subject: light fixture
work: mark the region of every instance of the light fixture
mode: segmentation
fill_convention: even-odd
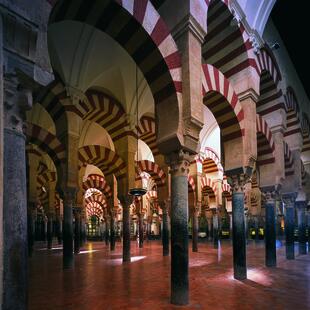
[[[135,76],[136,88],[136,131],[137,149],[137,156],[136,160],[137,164],[137,170],[139,174],[140,172],[140,170],[138,165],[139,159],[139,150],[138,145],[139,137],[138,124],[139,120],[138,105],[138,69],[136,64],[136,72]],[[129,195],[134,196],[142,196],[146,194],[147,191],[148,190],[142,187],[134,187],[129,190]]]

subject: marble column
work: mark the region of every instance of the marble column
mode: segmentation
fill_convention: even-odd
[[[233,254],[234,274],[234,278],[239,280],[243,280],[247,278],[246,255],[246,246],[245,223],[244,196],[244,186],[246,182],[247,175],[241,174],[231,176],[232,184],[232,206],[233,228]]]
[[[57,235],[58,244],[62,244],[62,221],[63,223],[61,216],[59,215],[57,215],[56,218]]]
[[[27,308],[27,263],[28,255],[27,232],[27,190],[26,179],[25,136],[23,132],[23,128],[25,116],[25,110],[30,108],[32,103],[32,98],[31,91],[27,90],[18,81],[16,76],[8,74],[4,76],[4,112],[3,163],[3,265],[1,268],[3,271],[3,290],[2,309],[8,309],[21,310]]]
[[[123,216],[123,262],[130,262],[131,260],[131,248],[130,223],[130,205],[132,201],[129,201],[131,200],[127,198],[123,199],[122,198],[121,204],[122,202]]]
[[[110,213],[110,250],[113,251],[115,250],[115,213],[116,212],[112,211]]]
[[[286,244],[286,258],[289,259],[293,259],[295,258],[294,247],[294,217],[295,213],[294,206],[296,196],[295,192],[290,194],[286,194],[282,196],[282,200],[283,199],[286,212],[285,217],[285,224]]]
[[[107,215],[105,218],[104,228],[105,226],[105,243],[107,247],[109,244],[109,240],[110,236],[109,231],[109,218]]]
[[[219,223],[217,209],[213,210],[213,214],[212,218],[213,224],[213,245],[214,249],[218,249],[219,245]]]
[[[139,248],[143,248],[144,234],[143,223],[143,219],[144,215],[141,211],[138,216],[139,224]]]
[[[188,257],[188,184],[189,162],[189,156],[181,150],[180,152],[171,154],[168,158],[168,163],[170,167],[171,179],[171,303],[177,305],[184,305],[188,304],[189,300]]]
[[[69,269],[74,266],[73,243],[73,207],[76,201],[77,188],[72,187],[67,187],[64,192],[64,197],[63,202],[64,206],[63,231],[63,269]]]
[[[75,220],[74,229],[74,253],[76,254],[80,253],[80,249],[81,229],[81,209],[80,207],[76,207],[75,209],[74,207],[74,216]]]
[[[276,255],[276,228],[275,213],[276,193],[273,187],[268,189],[263,189],[265,198],[265,263],[267,267],[276,267],[277,262]]]
[[[43,217],[43,240],[46,241],[47,241],[48,224],[48,218],[45,214]]]
[[[32,202],[28,202],[27,217],[27,224],[28,242],[28,254],[31,258],[33,251],[33,247],[35,239],[35,217],[36,207],[36,203]]]
[[[296,199],[295,206],[297,211],[298,229],[298,234],[299,250],[299,254],[303,255],[308,253],[307,252],[307,247],[306,242],[307,244],[306,229],[306,215],[307,201],[297,201]]]
[[[169,232],[168,213],[169,203],[168,201],[164,201],[159,203],[162,210],[162,223],[163,227],[162,230],[162,238],[163,252],[163,256],[169,256]]]
[[[192,215],[192,251],[194,252],[198,252],[198,235],[199,225],[198,218],[199,212],[199,208],[198,206],[194,208]]]

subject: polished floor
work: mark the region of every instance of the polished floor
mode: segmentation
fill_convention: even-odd
[[[75,269],[68,271],[62,271],[62,254],[60,246],[56,246],[51,250],[47,250],[37,245],[35,252],[29,263],[29,310],[52,310],[60,309],[71,310],[150,309],[244,309],[293,309],[297,310],[310,309],[310,254],[301,256],[297,255],[295,260],[287,261],[284,256],[285,247],[278,241],[278,268],[264,268],[264,242],[249,241],[247,249],[248,267],[248,279],[242,282],[232,279],[232,249],[230,241],[226,240],[222,244],[219,250],[213,249],[212,244],[207,242],[199,243],[199,253],[190,253],[190,304],[185,307],[172,306],[169,302],[170,284],[170,257],[162,257],[162,249],[159,241],[146,241],[143,249],[138,248],[136,242],[132,242],[132,263],[122,265],[121,254],[121,244],[117,242],[117,248],[113,253],[101,242],[88,243],[75,258]],[[296,254],[298,250],[296,245]]]

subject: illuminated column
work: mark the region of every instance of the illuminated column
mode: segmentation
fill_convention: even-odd
[[[293,259],[295,258],[294,249],[294,212],[295,214],[294,206],[296,195],[295,193],[289,193],[291,194],[286,194],[282,196],[282,200],[283,199],[286,212],[285,217],[285,224],[286,244],[286,258],[289,259]]]
[[[189,293],[188,268],[188,184],[189,162],[189,155],[181,151],[177,153],[173,153],[167,158],[171,169],[170,171],[171,175],[171,303],[178,305],[185,305],[188,303]]]

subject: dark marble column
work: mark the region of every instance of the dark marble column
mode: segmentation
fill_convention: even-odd
[[[74,266],[73,243],[73,206],[76,201],[76,197],[77,189],[69,187],[65,189],[63,202],[64,206],[63,231],[63,269],[69,269]]]
[[[144,235],[143,222],[143,215],[144,217],[143,213],[141,213],[138,215],[139,223],[139,248],[143,248]]]
[[[109,240],[110,236],[109,231],[109,218],[107,215],[105,218],[105,243],[107,247],[109,244]]]
[[[213,245],[215,249],[218,249],[219,245],[219,225],[217,210],[213,210],[213,215],[212,219],[213,223]]]
[[[277,263],[276,254],[276,230],[275,211],[276,193],[274,189],[275,188],[263,189],[265,196],[265,263],[267,267],[275,267]]]
[[[162,210],[162,226],[163,224],[162,233],[162,238],[163,252],[163,256],[169,256],[169,230],[168,215],[169,201],[164,201],[159,203]]]
[[[169,156],[168,161],[170,167],[171,179],[171,303],[178,305],[186,305],[189,301],[189,290],[188,267],[188,184],[189,162],[189,156],[181,151],[178,153],[174,153]]]
[[[62,242],[62,220],[60,215],[56,215],[56,231],[58,244],[61,244]]]
[[[192,251],[194,252],[198,252],[198,236],[199,224],[198,219],[199,211],[199,207],[197,206],[198,207],[194,208],[192,215]]]
[[[113,251],[115,250],[115,214],[113,210],[110,214],[110,250]]]
[[[25,110],[31,107],[32,101],[31,92],[27,90],[22,86],[14,75],[4,75],[4,115],[3,154],[3,266],[0,267],[3,271],[3,290],[2,309],[6,309],[23,310],[27,308],[27,265],[28,253],[27,230],[27,195],[26,176],[25,137],[23,133],[23,128],[25,116]]]
[[[75,209],[74,207],[74,216],[75,220],[74,229],[74,253],[76,254],[80,253],[80,249],[81,229],[81,209],[80,207],[76,207]]]
[[[123,199],[122,201],[123,217],[123,262],[130,262],[131,260],[131,255],[130,250],[131,246],[130,233],[130,206],[131,202],[127,199]]]
[[[306,241],[307,243],[306,230],[306,214],[307,202],[305,201],[297,201],[296,199],[295,206],[297,211],[298,229],[298,234],[299,250],[299,254],[303,255],[308,253],[307,252],[307,248]]]
[[[36,204],[32,202],[28,202],[27,217],[27,224],[28,242],[28,254],[31,258],[33,251],[33,247],[35,239],[35,220]]]
[[[54,214],[52,213],[48,213],[47,218],[48,218],[47,223],[47,247],[48,249],[52,249],[53,232],[53,224]]]
[[[283,199],[286,212],[285,217],[285,224],[286,244],[286,258],[289,259],[293,259],[295,258],[294,247],[294,217],[295,213],[294,206],[296,196],[295,192],[291,194],[286,194],[282,196],[282,200]]]
[[[233,228],[233,252],[234,274],[234,278],[239,280],[243,280],[247,278],[246,255],[246,243],[245,226],[244,193],[244,188],[247,178],[245,174],[241,174],[231,176],[233,194],[232,192],[232,206]]]

